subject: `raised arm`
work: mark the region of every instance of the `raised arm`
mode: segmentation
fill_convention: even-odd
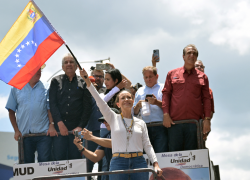
[[[112,143],[111,139],[107,138],[102,138],[94,136],[90,131],[85,128],[84,128],[82,132],[81,130],[81,135],[83,135],[83,139],[85,139],[89,141],[92,141],[99,145],[103,147],[110,148],[112,148]]]
[[[83,69],[78,71],[80,71],[80,74],[82,78],[83,78],[87,85],[87,88],[95,100],[101,112],[105,118],[106,121],[110,124],[112,124],[112,120],[116,115],[109,107],[106,103],[100,96],[96,89],[91,82],[88,77],[88,76],[87,72]]]
[[[100,161],[104,156],[105,154],[103,150],[97,150],[94,152],[93,152],[83,147],[81,140],[78,138],[76,136],[73,142],[77,147],[79,151],[82,151],[82,154],[88,159],[95,163]],[[84,150],[82,149],[84,148]]]

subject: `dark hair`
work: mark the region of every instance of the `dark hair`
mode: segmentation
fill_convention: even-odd
[[[112,69],[107,71],[106,70],[105,75],[106,73],[110,74],[111,77],[114,82],[116,81],[116,78],[118,80],[116,84],[116,85],[120,83],[122,80],[122,76],[119,70],[117,69]],[[108,90],[108,88],[105,93],[106,94],[112,89]]]
[[[186,53],[186,48],[191,47],[194,49],[197,55],[198,58],[198,51],[195,45],[194,44],[191,44],[187,45],[185,48],[184,46],[183,53],[183,57]]]
[[[117,78],[118,82],[116,84],[116,85],[120,83],[122,80],[122,76],[119,70],[117,69],[112,69],[107,71],[106,70],[105,75],[106,73],[110,74],[111,77],[114,82],[115,82]],[[115,101],[116,97],[119,92],[117,92],[107,103],[109,107],[113,107],[116,108]],[[103,94],[108,94],[111,89],[106,89],[105,93]]]

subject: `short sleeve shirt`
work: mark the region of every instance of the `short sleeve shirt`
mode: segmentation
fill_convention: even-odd
[[[48,131],[49,125],[48,112],[49,106],[49,102],[48,98],[47,91],[41,81],[40,81],[32,88],[28,82],[25,86],[24,86],[22,90],[12,87],[6,106],[7,111],[8,110],[12,110],[17,113],[16,114],[16,119],[19,130],[22,134],[22,135],[30,133],[44,133]]]

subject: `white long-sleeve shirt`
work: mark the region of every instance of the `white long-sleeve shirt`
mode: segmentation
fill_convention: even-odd
[[[129,138],[129,144],[127,148],[127,135],[125,127],[123,123],[122,118],[120,114],[117,114],[111,110],[107,104],[100,96],[92,84],[88,88],[90,92],[96,101],[97,105],[99,108],[105,119],[109,124],[111,128],[112,146],[112,153],[137,152],[143,152],[143,148],[144,149],[152,163],[156,162],[157,160],[154,150],[150,142],[146,125],[144,121],[135,117],[134,116],[133,132],[132,137]],[[131,123],[131,119],[124,118],[125,122],[129,127]]]
[[[103,93],[101,94],[100,95],[102,99],[106,102],[108,102],[116,93],[120,91],[120,89],[116,86],[113,88],[112,88],[111,92],[110,90],[108,94],[104,95]],[[106,128],[105,124],[103,123],[101,123],[100,128]]]

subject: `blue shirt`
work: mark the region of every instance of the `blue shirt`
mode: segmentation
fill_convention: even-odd
[[[49,123],[48,114],[49,105],[47,91],[41,81],[40,81],[32,88],[28,82],[21,90],[14,88],[12,88],[6,105],[6,109],[8,110],[10,109],[16,112],[16,119],[19,131],[23,134],[22,135],[30,133],[46,133],[49,127]]]
[[[100,130],[100,126],[101,122],[98,121],[99,118],[103,116],[100,111],[98,107],[94,98],[92,96],[92,112],[87,125],[86,128],[87,129],[91,131],[93,131]]]
[[[164,84],[157,83],[151,88],[147,86],[146,85],[138,89],[138,90],[136,93],[134,102],[133,106],[134,106],[141,100],[145,100],[146,96],[146,94],[154,94],[158,100],[162,101],[162,89],[164,88]],[[142,118],[146,123],[155,122],[162,122],[163,120],[163,113],[162,108],[156,105],[151,105],[150,103],[150,115],[148,116],[143,116],[142,114]]]

